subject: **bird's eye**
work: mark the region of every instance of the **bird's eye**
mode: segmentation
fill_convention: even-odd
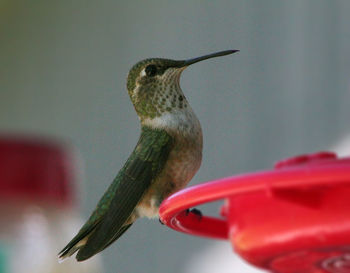
[[[145,68],[145,72],[147,76],[152,77],[156,75],[157,71],[157,67],[154,65],[149,65]]]

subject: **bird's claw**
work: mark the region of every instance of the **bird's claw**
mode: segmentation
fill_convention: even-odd
[[[160,218],[158,218],[159,222],[163,225],[165,225]]]
[[[190,215],[189,214],[189,213],[193,213],[198,219],[199,220],[201,220],[203,215],[202,216],[202,212],[198,209],[194,208],[192,209],[187,209],[186,212],[186,216]]]

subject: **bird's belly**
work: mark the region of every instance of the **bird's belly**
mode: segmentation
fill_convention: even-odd
[[[172,188],[170,194],[179,190],[186,186],[193,177],[198,170],[200,166],[201,162],[201,150],[196,149],[192,149],[188,147],[187,149],[181,149],[181,151],[174,151],[174,153],[169,155],[169,160],[165,169],[165,171],[168,177],[167,181],[162,182],[166,184],[171,184]]]
[[[193,177],[200,167],[202,156],[202,146],[201,142],[190,145],[181,145],[182,148],[176,147],[170,152],[168,160],[158,178],[150,188],[137,206],[137,212],[138,216],[151,218],[158,217],[159,204],[167,197],[170,195],[186,186]]]

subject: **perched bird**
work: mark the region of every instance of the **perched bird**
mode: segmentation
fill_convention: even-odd
[[[59,254],[59,258],[63,259],[77,252],[76,259],[82,261],[87,259],[106,248],[121,236],[134,222],[138,217],[158,217],[159,206],[166,197],[184,187],[192,178],[200,167],[202,156],[202,130],[199,122],[182,91],[179,84],[180,75],[185,68],[194,63],[207,59],[234,53],[239,50],[227,50],[188,60],[175,60],[156,58],[147,59],[139,62],[133,66],[128,75],[127,82],[127,89],[141,124],[141,134],[137,144],[129,158],[103,196],[90,217],[77,234]]]

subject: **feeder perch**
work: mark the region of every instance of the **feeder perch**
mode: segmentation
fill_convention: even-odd
[[[274,165],[274,169],[244,174],[217,180],[191,187],[178,192],[168,198],[160,205],[160,215],[161,221],[172,229],[194,235],[218,239],[230,240],[235,252],[249,263],[260,268],[271,272],[290,273],[343,273],[350,272],[350,158],[337,158],[335,154],[330,152],[320,152],[315,154],[303,155],[280,161]],[[196,206],[224,198],[224,203],[220,211],[221,217],[200,216],[187,210]]]

